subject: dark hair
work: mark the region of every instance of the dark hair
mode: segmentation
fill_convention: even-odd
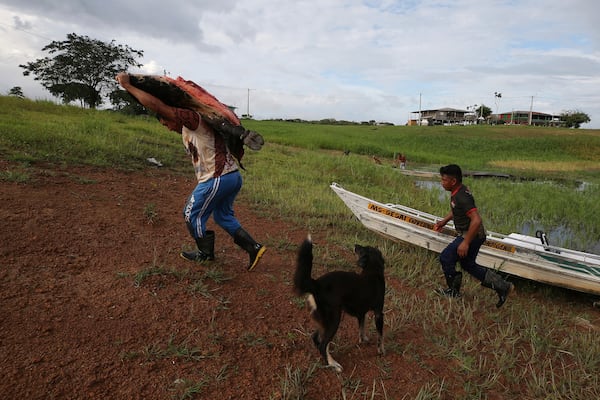
[[[445,175],[453,177],[460,183],[462,182],[462,171],[460,167],[458,165],[454,164],[449,164],[451,165],[447,165],[440,168],[440,175]]]

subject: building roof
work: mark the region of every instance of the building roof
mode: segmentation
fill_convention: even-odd
[[[469,111],[458,109],[453,108],[449,108],[445,107],[447,108],[432,109],[416,111],[411,112],[413,113],[417,113],[422,112],[420,113],[429,112],[443,111],[447,112],[451,111],[456,112],[461,112],[465,113],[469,112]]]
[[[514,111],[502,112],[497,115],[516,114],[529,114],[530,112],[531,111],[515,110]],[[541,116],[541,115],[548,116],[552,116],[552,114],[544,113],[540,112],[532,111],[532,115],[536,115]]]

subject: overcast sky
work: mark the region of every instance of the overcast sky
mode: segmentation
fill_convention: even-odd
[[[35,99],[53,98],[31,77],[24,77],[18,65],[46,56],[40,49],[54,40],[61,41],[70,33],[125,45],[144,52],[142,71],[131,71],[184,77],[198,83],[226,104],[236,106],[238,116],[249,111],[256,119],[279,118],[323,119],[390,122],[404,125],[414,110],[447,107],[465,109],[469,106],[484,104],[495,111],[530,110],[555,114],[575,108],[588,114],[593,121],[583,128],[600,128],[600,4],[595,0],[510,0],[496,1],[474,0],[319,0],[171,0],[167,1],[113,0],[0,0],[0,92],[5,95],[13,86],[21,86],[26,96]]]

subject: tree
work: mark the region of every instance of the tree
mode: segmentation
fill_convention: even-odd
[[[148,114],[148,112],[144,106],[143,106],[130,94],[125,90],[117,89],[109,94],[109,98],[111,102],[114,106],[114,109],[121,112],[125,114],[135,115],[139,115]]]
[[[489,107],[483,104],[477,109],[477,115],[482,117],[485,118],[486,118],[492,114],[492,109]]]
[[[585,113],[578,110],[569,110],[571,111],[566,111],[560,114],[561,119],[566,127],[571,128],[580,128],[582,123],[587,123],[591,121],[590,117]]]
[[[143,55],[143,51],[133,49],[126,45],[116,44],[114,40],[108,43],[71,33],[67,35],[67,41],[53,41],[41,49],[52,55],[18,66],[24,69],[23,75],[28,76],[32,73],[39,82],[54,95],[61,98],[65,104],[77,100],[93,109],[101,104],[103,97],[117,88],[115,77],[118,72],[127,70],[129,66],[139,67],[142,65],[135,60]]]
[[[8,95],[11,96],[22,98],[25,98],[22,88],[19,86],[15,86],[9,90]]]

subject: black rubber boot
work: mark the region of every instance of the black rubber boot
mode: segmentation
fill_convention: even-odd
[[[514,285],[509,282],[504,280],[500,275],[495,272],[491,270],[487,270],[483,281],[482,282],[482,286],[495,290],[499,298],[499,300],[495,307],[500,308],[506,301],[509,295],[514,289]]]
[[[448,288],[442,290],[441,288],[437,290],[438,293],[448,297],[460,297],[460,290],[462,282],[462,272],[458,272],[452,277],[445,276]]]
[[[201,262],[204,261],[210,261],[214,260],[214,247],[215,235],[214,231],[207,230],[204,237],[200,238],[196,238],[196,242],[198,249],[197,251],[183,252],[180,253],[181,257],[191,261]]]
[[[243,228],[239,228],[235,233],[233,237],[234,239],[234,243],[239,246],[249,254],[249,263],[246,270],[251,271],[255,267],[263,254],[266,250],[266,247],[256,242]]]

